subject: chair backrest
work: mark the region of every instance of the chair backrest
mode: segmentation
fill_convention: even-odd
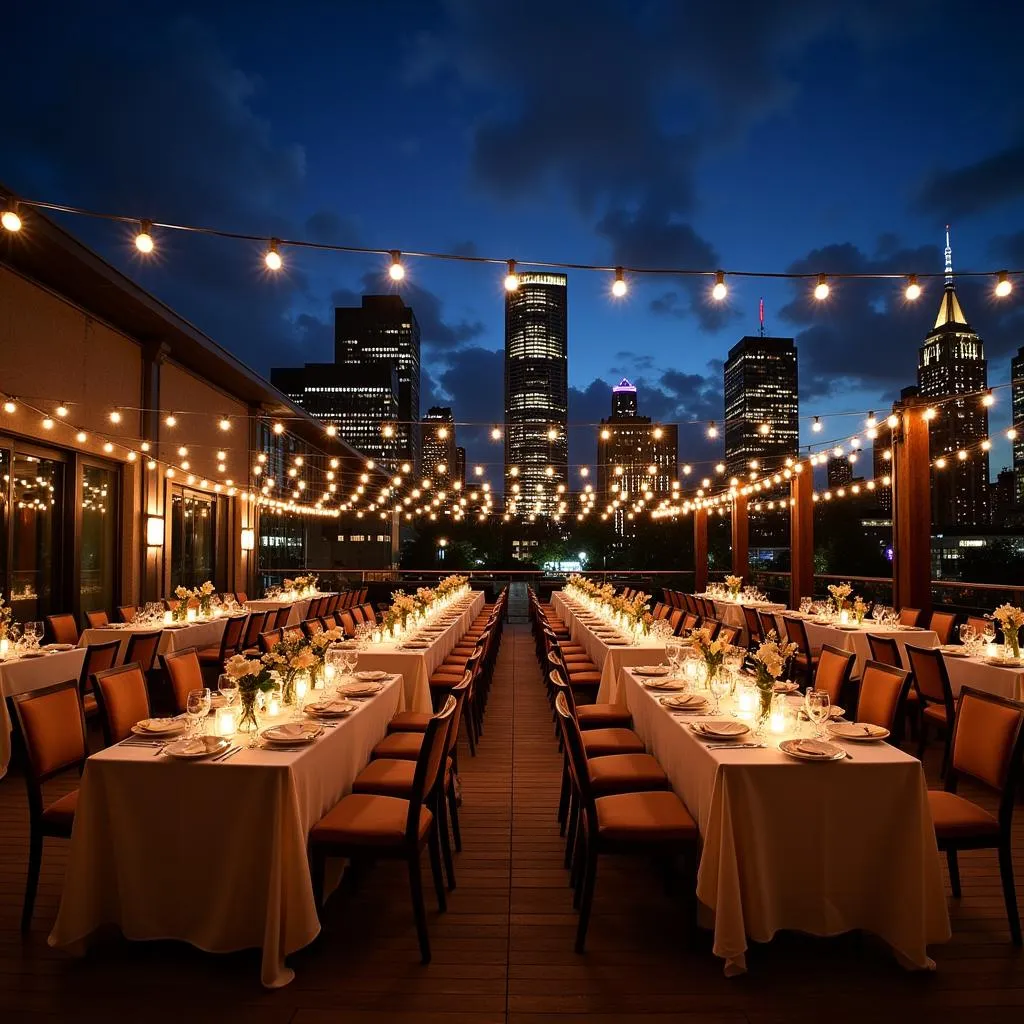
[[[192,690],[205,688],[205,684],[196,648],[193,647],[160,655],[162,666],[175,700],[177,711],[182,714],[186,709],[188,693]]]
[[[364,621],[372,625],[376,625],[377,619],[376,614],[371,605],[365,603],[359,607],[361,607],[363,612]]]
[[[329,616],[334,614],[333,613],[337,610],[341,600],[341,594],[335,593],[330,598],[327,604],[324,614]]]
[[[720,623],[716,639],[721,639],[731,645],[735,645],[740,637],[740,628],[735,626]]]
[[[451,757],[457,744],[460,726],[466,700],[471,692],[471,687],[475,676],[479,675],[480,667],[479,662],[470,665],[467,661],[467,667],[462,680],[449,691],[451,697],[456,699],[456,708],[449,728],[446,746],[446,755]]]
[[[940,644],[949,644],[953,637],[953,631],[956,619],[956,615],[953,613],[937,611],[933,611],[931,615],[929,625],[930,629],[936,633]]]
[[[244,649],[255,647],[258,642],[258,636],[265,630],[267,621],[272,612],[252,612],[249,616],[248,622],[242,639],[241,646]]]
[[[685,609],[689,612],[695,615],[699,614],[695,597],[689,593],[682,593]]]
[[[77,644],[79,639],[79,631],[74,616],[69,613],[47,615],[46,621],[49,632],[54,642],[63,643]]]
[[[751,644],[763,641],[764,635],[760,618],[756,609],[743,604],[742,609],[745,623],[750,639]]]
[[[134,618],[137,611],[137,606],[118,606],[118,613],[121,621],[125,623],[131,622]]]
[[[354,621],[357,625],[365,622],[365,614],[363,608],[360,606],[354,606],[351,610],[351,615]]]
[[[313,619],[306,619],[301,622],[301,627],[306,637],[311,637],[325,630],[322,623],[318,617]]]
[[[409,807],[406,828],[406,840],[411,844],[415,843],[419,834],[420,815],[423,802],[443,779],[448,748],[448,737],[457,706],[457,699],[449,694],[442,709],[431,717],[427,725],[417,759],[409,800]]]
[[[162,634],[160,630],[140,632],[132,633],[129,639],[124,660],[126,665],[133,663],[138,665],[143,673],[147,673],[153,668]]]
[[[959,777],[965,775],[1000,793],[999,819],[1003,832],[1009,832],[1024,752],[1024,703],[963,686],[959,695],[951,742],[950,767],[946,777],[945,788],[955,792]]]
[[[340,624],[345,633],[350,636],[354,635],[356,626],[355,620],[351,611],[344,611],[340,613]]]
[[[668,616],[668,621],[672,627],[674,632],[678,632],[679,629],[684,618],[684,614],[682,610],[677,608],[678,609],[672,609]]]
[[[899,645],[894,638],[869,633],[867,637],[872,659],[877,662],[899,668],[903,666]]]
[[[222,662],[238,651],[249,617],[247,612],[243,614],[229,617],[226,622],[224,631],[222,635],[220,651],[220,658]]]
[[[115,639],[110,641],[87,645],[79,680],[79,689],[82,696],[93,689],[92,677],[97,672],[106,670],[114,666],[119,652],[120,640]]]
[[[98,705],[101,711],[101,719],[106,745],[119,742],[131,734],[132,726],[150,715],[150,705],[145,676],[142,667],[136,663],[127,663],[121,666],[97,673],[95,677],[95,691]]]
[[[246,592],[241,591],[235,593],[235,599],[239,605],[243,605],[247,604],[248,598]]]
[[[356,603],[360,604],[365,603],[367,596],[368,592],[368,588],[361,588],[357,594]]]
[[[87,756],[86,735],[84,716],[76,681],[70,680],[44,688],[15,695],[12,700],[27,754],[26,777],[30,810],[33,820],[40,816],[43,810],[41,784],[51,777],[71,767],[82,767]]]
[[[900,609],[899,616],[899,624],[906,626],[917,626],[921,617],[922,611],[921,609],[906,607]]]
[[[683,616],[675,631],[677,635],[681,635],[695,628],[699,622],[699,617],[696,613],[687,611]]]
[[[910,673],[902,668],[867,660],[862,673],[856,721],[878,725],[895,734],[902,719],[903,707],[910,684]]]
[[[279,628],[265,631],[258,634],[258,644],[262,653],[269,653],[273,648],[283,637],[283,629]]]
[[[851,676],[855,661],[855,654],[831,645],[823,645],[814,677],[814,688],[824,690],[829,694],[830,704],[839,704],[843,692]]]
[[[779,628],[777,620],[773,612],[757,610],[757,614],[761,625],[761,631],[762,639],[766,638],[771,632],[779,633]]]
[[[948,722],[952,722],[955,710],[952,691],[942,652],[937,648],[923,648],[906,643],[905,648],[918,693],[925,702],[942,704],[946,708]]]
[[[666,618],[670,609],[662,602],[658,602],[653,606],[652,616],[656,619]]]
[[[273,629],[281,629],[286,626],[291,612],[291,607],[287,605],[277,609]]]
[[[106,610],[102,610],[86,611],[86,618],[89,628],[100,628],[109,624],[109,620]]]
[[[796,644],[798,652],[803,655],[809,660],[811,656],[811,649],[807,634],[805,623],[802,619],[784,615],[783,622],[789,642]]]
[[[596,810],[581,732],[565,688],[560,690],[555,700],[555,709],[563,741],[568,766],[578,792],[582,811],[586,816],[588,830],[591,836],[596,836]]]
[[[966,620],[966,624],[972,627],[977,635],[980,636],[984,633],[986,629],[992,626],[993,622],[991,618],[980,616],[968,616]]]

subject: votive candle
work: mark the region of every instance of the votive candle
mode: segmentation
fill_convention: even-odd
[[[172,624],[173,620],[173,614],[170,610],[164,611],[163,620],[164,624],[168,625]]]
[[[228,737],[233,735],[236,730],[236,723],[234,710],[230,707],[223,707],[216,709],[214,727],[215,735],[219,737]]]

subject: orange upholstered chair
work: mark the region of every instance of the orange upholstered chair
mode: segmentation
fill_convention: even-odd
[[[28,871],[21,922],[21,931],[26,934],[30,928],[41,865],[45,837],[70,838],[78,797],[77,788],[48,806],[44,805],[42,784],[72,767],[81,772],[87,755],[85,724],[76,681],[72,680],[37,690],[15,695],[12,699],[27,754],[25,771],[30,817],[30,838]]]
[[[205,684],[196,648],[188,648],[183,650],[165,653],[160,656],[162,667],[171,689],[177,713],[185,713],[188,693],[192,690],[205,688]]]
[[[813,650],[810,644],[804,620],[790,616],[783,615],[783,622],[789,642],[796,644],[797,652],[794,656],[794,669],[805,677],[805,681],[809,684],[814,677],[819,659],[820,651]]]
[[[139,666],[144,674],[153,669],[162,633],[160,630],[141,632],[133,632],[129,639],[124,660],[125,664],[135,663]]]
[[[935,611],[932,612],[929,624],[929,628],[936,633],[940,644],[944,645],[952,642],[953,638],[953,633],[956,617],[954,613]]]
[[[137,611],[137,606],[118,606],[118,612],[121,622],[126,623],[130,623],[134,618]]]
[[[830,704],[839,705],[849,682],[855,662],[855,654],[830,645],[822,645],[814,678],[814,688],[826,691],[829,695]]]
[[[103,671],[114,666],[119,652],[120,640],[114,639],[106,642],[87,645],[78,683],[80,696],[85,714],[90,717],[98,711],[93,689],[93,677],[96,672]]]
[[[109,619],[106,610],[86,611],[86,619],[89,628],[100,628],[109,625]]]
[[[906,696],[911,684],[910,672],[902,669],[870,660],[865,663],[861,679],[856,721],[876,725],[889,730],[893,741],[897,743],[902,734],[903,715]]]
[[[900,610],[899,615],[899,623],[904,626],[919,626],[922,615],[922,609],[906,607]]]
[[[922,757],[927,743],[929,724],[936,725],[945,731],[945,751],[942,770],[944,774],[948,762],[954,712],[954,699],[943,655],[940,650],[906,644],[905,649],[914,678],[914,682],[920,703],[921,715],[918,757]]]
[[[928,792],[939,849],[946,853],[953,896],[959,898],[961,894],[957,854],[960,849],[997,849],[1005,905],[1013,944],[1021,946],[1022,938],[1012,864],[1011,826],[1024,746],[1024,704],[964,686],[960,693],[953,729],[950,768],[946,775],[944,790]],[[963,776],[999,795],[999,806],[995,815],[957,794],[957,785]]]
[[[131,734],[132,726],[150,716],[150,705],[145,675],[140,665],[136,663],[130,663],[95,674],[95,693],[100,712],[105,741],[108,746],[119,742]]]
[[[68,613],[62,613],[46,616],[46,623],[53,642],[58,643],[69,643],[76,646],[79,639],[79,631],[74,616]]]

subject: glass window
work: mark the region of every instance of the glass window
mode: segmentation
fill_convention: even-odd
[[[175,489],[172,494],[171,577],[171,592],[179,586],[195,587],[208,580],[216,582],[216,540],[215,503],[213,499],[203,494],[185,489]]]
[[[11,556],[10,575],[11,603],[14,616],[18,621],[39,620],[49,614],[65,610],[60,605],[61,538],[63,503],[63,463],[17,452],[13,455],[11,497]]]
[[[115,602],[117,555],[116,545],[118,509],[118,473],[113,469],[94,465],[82,464],[80,487],[81,522],[80,535],[80,589],[82,610],[113,609]]]

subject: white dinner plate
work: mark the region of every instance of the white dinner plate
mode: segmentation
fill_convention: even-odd
[[[847,757],[846,751],[837,745],[826,741],[811,739],[790,739],[781,741],[778,748],[787,755],[800,760],[809,761],[836,761]]]
[[[383,688],[381,683],[373,682],[367,682],[363,683],[347,684],[340,688],[340,692],[346,696],[355,697],[369,697],[374,696],[380,692]]]
[[[668,666],[660,665],[642,665],[633,667],[633,672],[638,675],[645,676],[665,676],[669,674],[670,670]]]
[[[432,645],[427,641],[410,641],[400,645],[399,649],[410,650],[423,650],[428,648]]]
[[[660,697],[660,701],[663,706],[676,710],[690,710],[697,711],[703,709],[707,704],[707,699],[699,694],[680,694]]]
[[[151,718],[144,719],[132,726],[131,730],[134,734],[147,737],[174,736],[184,731],[186,727],[186,720],[179,718]]]
[[[168,743],[163,749],[163,753],[173,758],[188,760],[198,760],[213,756],[226,750],[231,744],[229,740],[223,737],[205,736],[190,738],[181,738]]]
[[[1024,659],[1006,658],[999,656],[989,656],[984,659],[986,664],[1001,667],[1020,667],[1024,663]]]
[[[264,742],[277,746],[287,747],[302,746],[312,743],[317,737],[323,733],[323,726],[318,723],[310,721],[286,723],[269,727],[261,731],[260,735]]]
[[[830,734],[846,740],[861,742],[872,742],[886,739],[890,734],[888,729],[869,723],[835,722],[828,725]]]
[[[74,650],[74,645],[67,643],[46,644],[42,649],[47,651],[56,652],[64,652]]]
[[[363,670],[354,673],[355,678],[363,682],[374,682],[386,679],[389,676],[387,672],[380,670]]]
[[[687,685],[686,680],[680,678],[650,677],[640,681],[645,688],[653,690],[676,691],[684,690]]]
[[[694,731],[700,735],[718,739],[729,740],[738,738],[747,734],[750,730],[746,724],[729,719],[714,719],[692,724]]]
[[[320,718],[329,718],[344,717],[355,711],[358,705],[350,701],[341,699],[319,701],[305,705],[304,710],[307,715]]]
[[[964,647],[959,645],[942,645],[939,649],[943,655],[953,657],[969,657],[968,653]]]

